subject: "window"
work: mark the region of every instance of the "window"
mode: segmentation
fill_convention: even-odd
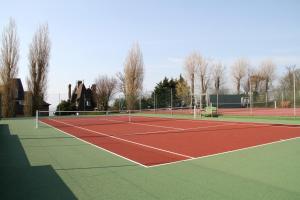
[[[86,106],[90,106],[90,104],[91,104],[89,100],[86,101]]]

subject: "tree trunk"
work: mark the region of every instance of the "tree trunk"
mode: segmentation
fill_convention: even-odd
[[[236,87],[237,91],[238,96],[240,93],[240,82],[242,81],[238,80],[237,81],[237,89]]]

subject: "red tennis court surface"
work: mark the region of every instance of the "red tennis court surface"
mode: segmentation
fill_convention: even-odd
[[[213,155],[257,146],[294,138],[300,137],[300,126],[288,125],[230,122],[177,119],[154,118],[148,117],[133,116],[131,122],[127,122],[120,116],[115,116],[108,119],[102,117],[68,118],[47,118],[41,119],[42,122],[79,139],[103,149],[145,167],[155,166]]]

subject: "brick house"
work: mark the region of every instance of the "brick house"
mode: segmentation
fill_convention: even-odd
[[[32,98],[32,93],[28,91],[24,91],[23,85],[21,79],[17,78],[16,78],[12,80],[15,87],[14,95],[14,99],[13,100],[15,104],[14,106],[15,110],[15,116],[24,116],[24,107],[29,105],[25,105],[25,98]],[[40,106],[41,108],[41,110],[48,111],[49,111],[49,106],[51,105],[43,100],[42,101]],[[0,96],[3,95],[3,86],[0,86]],[[0,116],[2,116],[2,107],[3,107],[2,103],[1,103]]]
[[[93,84],[92,87],[86,88],[83,82],[84,81],[77,81],[76,85],[71,95],[71,84],[69,84],[68,89],[68,99],[71,103],[75,105],[77,111],[93,111],[96,106],[94,99],[95,90],[95,86]]]

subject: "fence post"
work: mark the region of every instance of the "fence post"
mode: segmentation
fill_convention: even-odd
[[[293,84],[294,88],[294,117],[296,117],[296,80],[295,75],[296,71],[294,68],[293,78],[293,82],[294,86]]]
[[[156,110],[156,96],[154,91],[153,94],[153,104],[154,114]]]
[[[132,120],[131,119],[131,110],[129,110],[128,113],[129,118],[129,122],[130,124]]]
[[[173,100],[172,87],[171,90],[171,97],[170,101],[171,107],[170,105],[171,111],[171,116],[173,116],[173,109],[172,111],[173,107]]]
[[[36,112],[36,121],[35,119],[36,123],[36,128],[38,128],[38,113],[39,113],[37,109]]]
[[[142,96],[141,94],[139,101],[140,113],[142,109]]]

